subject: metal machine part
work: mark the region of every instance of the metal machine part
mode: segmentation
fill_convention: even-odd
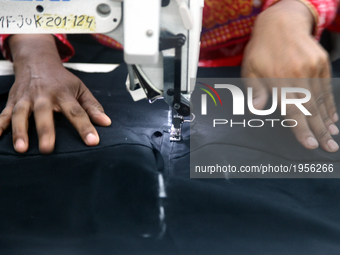
[[[0,17],[0,33],[5,34],[34,33],[103,33],[121,43],[124,47],[124,58],[128,66],[129,75],[126,86],[135,101],[145,98],[152,102],[162,97],[171,107],[173,112],[173,128],[171,132],[171,141],[180,141],[180,127],[178,120],[190,114],[190,104],[188,99],[194,88],[194,84],[190,83],[190,78],[196,77],[199,52],[202,15],[204,0],[115,0],[87,1],[85,5],[83,0],[39,0],[34,1],[20,0],[1,0],[0,5],[1,12]],[[167,54],[168,50],[172,50],[173,54]]]
[[[184,121],[183,116],[182,116],[177,115],[173,117],[173,122],[170,131],[170,141],[180,141],[182,136],[181,133],[182,125]]]

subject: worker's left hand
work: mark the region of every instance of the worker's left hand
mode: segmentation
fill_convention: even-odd
[[[62,112],[76,129],[87,146],[93,146],[99,144],[99,136],[91,121],[96,124],[103,126],[107,126],[111,124],[111,120],[105,114],[103,108],[80,79],[64,68],[61,61],[56,47],[55,40],[53,35],[12,35],[9,39],[13,60],[15,75],[15,82],[10,90],[7,105],[0,115],[0,137],[3,132],[12,122],[12,131],[14,148],[17,152],[22,153],[26,152],[29,148],[28,125],[28,118],[33,112],[39,141],[39,149],[41,153],[50,153],[54,150],[55,142],[55,130],[54,125],[53,112]]]

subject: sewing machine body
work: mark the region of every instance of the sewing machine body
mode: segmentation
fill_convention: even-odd
[[[101,33],[113,38],[124,46],[124,58],[128,66],[129,74],[126,84],[128,90],[135,101],[146,98],[152,101],[162,98],[172,107],[174,119],[171,132],[172,136],[171,140],[176,141],[180,140],[180,129],[184,117],[190,115],[190,104],[188,99],[195,86],[190,83],[190,78],[196,77],[198,59],[199,55],[199,46],[204,0],[111,0],[91,1],[75,0],[38,0],[34,1],[20,0],[6,0],[0,2],[0,33],[5,34],[44,33]]]

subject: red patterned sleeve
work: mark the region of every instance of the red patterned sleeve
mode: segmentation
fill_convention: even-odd
[[[74,54],[74,49],[68,40],[67,41],[66,35],[62,34],[55,34],[56,42],[59,53],[62,60],[64,62],[68,61]],[[4,57],[9,60],[12,60],[9,46],[7,40],[10,35],[8,34],[0,34],[0,45],[1,51]]]
[[[314,33],[315,39],[319,39],[323,30],[331,24],[335,17],[339,0],[297,0],[304,4],[311,12],[313,14],[315,22]],[[276,3],[281,0],[267,0],[264,4],[263,9],[265,9]]]

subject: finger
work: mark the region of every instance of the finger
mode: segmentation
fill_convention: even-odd
[[[28,149],[28,145],[29,143],[27,131],[28,131],[28,119],[31,112],[31,104],[29,101],[23,100],[19,100],[13,109],[12,116],[11,121],[12,119],[12,128],[13,140],[14,148],[17,152],[22,153],[26,152]]]
[[[326,65],[325,70],[324,68],[320,75],[321,79],[321,83],[324,97],[324,103],[328,114],[332,120],[333,122],[337,122],[339,119],[333,93],[333,88],[330,77],[330,69],[329,65]]]
[[[303,145],[306,148],[312,150],[312,149],[316,149],[319,145],[319,143],[310,129],[306,117],[302,114],[298,114],[294,112],[290,112],[292,113],[288,115],[290,119],[292,119],[296,120],[298,124],[294,127],[292,127],[292,131],[294,134],[299,143]]]
[[[94,146],[98,144],[99,142],[99,137],[97,132],[90,120],[89,117],[85,111],[74,98],[68,98],[70,99],[65,101],[60,104],[60,105],[62,113],[63,113],[79,133],[85,143],[89,146]]]
[[[286,107],[287,119],[291,119],[296,120],[297,124],[296,126],[291,128],[296,138],[299,142],[301,144],[306,148],[311,150],[316,148],[320,145],[310,128],[309,124],[305,115],[301,111],[301,110],[294,105],[288,104]],[[276,79],[278,87],[293,87],[294,83],[300,81],[299,79]],[[288,99],[298,99],[298,94],[292,93],[288,93],[284,96]],[[281,107],[281,91],[279,91],[278,100]],[[300,87],[301,83],[300,85],[297,87]],[[286,84],[289,83],[289,85]]]
[[[50,153],[54,150],[55,140],[55,132],[53,114],[53,106],[50,100],[46,98],[40,98],[35,101],[34,106],[34,115],[39,142],[39,152],[46,154]]]
[[[316,138],[320,144],[321,147],[325,150],[329,152],[336,152],[339,148],[338,144],[334,141],[329,132],[327,128],[323,125],[321,116],[319,115],[317,116],[311,116],[307,117],[308,122],[310,127]]]
[[[320,113],[315,101],[313,95],[309,101],[303,105],[311,114],[311,116],[305,116],[303,112],[294,104],[287,104],[287,114],[288,118],[294,119],[298,122],[297,126],[292,129],[298,141],[304,146],[309,149],[315,149],[319,144],[325,150],[329,152],[334,152],[338,150],[338,146],[334,140],[333,140],[320,115]],[[291,82],[290,87],[297,87],[304,88],[308,90],[313,92],[313,88],[310,87],[308,79],[284,79],[285,82]],[[287,99],[293,99],[298,100],[307,96],[303,93],[287,93],[286,95]]]
[[[10,126],[12,114],[13,108],[13,106],[8,106],[10,105],[6,106],[0,115],[0,137],[6,129]]]
[[[326,128],[327,128],[331,135],[335,135],[339,134],[339,130],[338,129],[329,115],[326,109],[325,100],[325,99],[322,86],[323,79],[315,78],[311,78],[313,79],[307,79],[310,81],[311,87],[312,98],[315,98],[315,102],[319,113],[321,117]]]
[[[258,78],[253,74],[249,74],[247,78],[243,79],[247,88],[252,88],[252,103],[254,108],[258,110],[262,110],[265,107],[268,100],[268,91],[266,85]]]
[[[306,117],[309,128],[320,145],[323,149],[329,152],[336,152],[339,148],[336,142],[332,138],[321,117],[315,102],[312,97],[308,102],[304,104],[306,108],[312,115]],[[287,116],[289,110],[289,116],[297,117],[299,115],[303,115],[301,111],[294,105],[287,105]],[[305,97],[301,93],[293,94],[293,97],[299,98],[300,97]],[[298,133],[297,136],[303,136],[303,134]]]
[[[82,84],[83,90],[84,88],[83,92],[78,99],[78,100],[80,104],[84,109],[85,110],[92,121],[94,123],[101,126],[107,126],[111,125],[111,121],[109,117],[104,113],[104,110],[100,103],[98,102],[89,90],[84,84]]]

